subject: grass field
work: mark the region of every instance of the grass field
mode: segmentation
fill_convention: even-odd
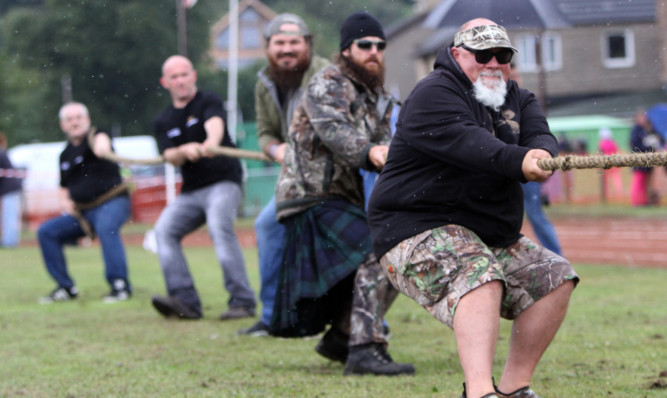
[[[226,307],[220,272],[211,248],[189,248],[186,253],[204,305],[203,321],[170,321],[161,318],[150,306],[150,296],[164,293],[164,284],[156,256],[138,247],[127,247],[135,296],[127,303],[103,304],[101,298],[106,292],[99,247],[66,249],[71,269],[80,291],[80,298],[73,302],[39,306],[37,299],[55,287],[45,271],[37,247],[24,247],[0,252],[0,397],[435,397],[460,397],[462,380],[452,332],[407,298],[400,296],[387,316],[392,332],[390,351],[395,360],[414,363],[418,373],[412,377],[343,377],[342,365],[326,361],[313,351],[317,339],[283,339],[236,336],[237,329],[251,325],[255,320],[221,322],[216,319]],[[531,386],[544,397],[663,397],[667,395],[667,269],[642,269],[589,265],[576,266],[583,280],[575,291],[565,323],[541,363]],[[503,322],[494,374],[499,377],[506,352],[510,323]],[[252,284],[258,289],[257,252],[247,249],[245,253]]]

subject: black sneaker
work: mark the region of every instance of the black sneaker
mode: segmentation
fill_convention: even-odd
[[[349,336],[336,328],[331,327],[323,336],[315,347],[316,352],[326,358],[333,361],[337,361],[345,364],[347,360],[349,352],[348,344]]]
[[[494,392],[490,392],[490,393],[482,395],[482,396],[478,398],[502,398],[505,396],[503,395],[499,395]],[[461,398],[469,398],[466,394],[466,383],[463,383],[463,394],[461,394]],[[498,390],[495,385],[493,387],[496,391],[497,392]]]
[[[501,393],[496,394],[498,391],[494,383],[494,388],[496,391],[497,392],[488,393],[484,395],[481,397],[479,398],[504,398],[504,395],[500,394]],[[461,396],[461,398],[467,398],[466,390],[466,386],[464,382],[463,384],[463,392]]]
[[[363,375],[367,374],[392,376],[397,375],[411,375],[415,373],[415,369],[412,364],[393,362],[386,352],[384,345],[379,343],[372,343],[366,345],[351,347],[344,371],[344,375]]]
[[[507,394],[503,393],[494,386],[494,387],[500,398],[541,398],[534,391],[527,386],[519,389],[511,393]]]
[[[112,285],[112,289],[109,294],[103,297],[103,303],[115,303],[128,300],[130,298],[131,294],[125,281],[121,279],[116,279]]]
[[[194,320],[201,319],[202,315],[200,311],[191,308],[182,303],[180,300],[174,297],[164,296],[153,296],[152,300],[152,304],[159,313],[168,318],[171,317],[175,317],[181,319]]]
[[[40,304],[50,304],[54,302],[58,302],[69,301],[77,298],[78,294],[78,289],[74,286],[68,289],[61,287],[59,287],[54,290],[47,296],[40,298],[39,301]]]
[[[254,317],[255,315],[255,311],[253,308],[243,307],[230,307],[228,311],[225,312],[220,315],[220,320],[224,321],[227,320],[232,320],[245,318]]]
[[[237,333],[239,335],[245,335],[253,337],[257,337],[268,336],[269,332],[269,326],[259,320],[258,322],[251,326],[251,327],[238,330]]]

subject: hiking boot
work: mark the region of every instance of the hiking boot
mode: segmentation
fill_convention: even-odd
[[[268,336],[269,332],[269,326],[260,321],[259,321],[252,326],[248,328],[238,330],[237,333],[239,335],[245,335],[253,337],[257,337]]]
[[[103,302],[109,304],[127,300],[130,298],[131,294],[125,281],[121,279],[116,279],[112,285],[112,289],[109,294],[103,297]]]
[[[153,296],[151,302],[156,310],[165,317],[175,317],[181,319],[194,320],[203,318],[200,311],[193,309],[187,306],[175,297],[165,296]]]
[[[77,298],[78,294],[78,289],[74,286],[70,288],[59,287],[54,290],[47,296],[40,298],[39,301],[40,304],[50,304],[54,302],[61,302],[73,300]]]
[[[345,364],[347,360],[349,352],[348,346],[349,336],[336,328],[330,327],[328,331],[323,336],[315,347],[316,352],[326,358],[333,361],[337,361]]]
[[[255,316],[255,311],[253,308],[243,307],[230,307],[228,311],[225,312],[220,315],[220,320],[224,321],[226,320],[230,320],[246,318],[253,317]]]
[[[351,347],[345,366],[344,375],[362,375],[366,374],[381,375],[403,375],[401,374],[411,375],[416,372],[412,364],[393,362],[386,352],[384,345],[380,343],[372,343],[366,345]]]
[[[536,393],[527,386],[508,394],[502,393],[504,392],[499,391],[497,387],[494,388],[498,394],[500,398],[541,398]]]

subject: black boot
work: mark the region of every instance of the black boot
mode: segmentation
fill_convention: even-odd
[[[344,375],[362,375],[366,374],[381,375],[389,375],[414,374],[415,370],[412,364],[394,362],[388,354],[383,344],[377,343],[373,343],[364,345],[351,347],[344,371]]]
[[[348,357],[349,350],[348,347],[349,335],[346,334],[334,327],[331,327],[323,336],[315,347],[315,351],[324,357],[333,361],[337,361],[345,364]]]

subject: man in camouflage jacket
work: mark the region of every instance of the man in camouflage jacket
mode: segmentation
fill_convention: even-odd
[[[266,43],[266,52],[269,64],[258,72],[255,88],[255,106],[259,147],[278,164],[282,164],[286,146],[285,141],[289,124],[295,109],[308,83],[314,74],[331,63],[326,59],[312,54],[312,38],[306,24],[298,15],[284,13],[276,16],[267,26],[265,35]],[[267,335],[272,314],[279,270],[283,255],[284,226],[276,220],[275,195],[259,213],[255,222],[261,288],[260,299],[263,305],[260,319],[252,326],[239,330],[239,334],[255,336]]]
[[[318,353],[330,359],[345,362],[345,374],[376,374],[393,375],[414,373],[413,365],[395,363],[386,352],[386,340],[381,323],[385,312],[397,294],[384,275],[372,252],[364,205],[363,187],[359,169],[378,171],[383,167],[391,137],[390,120],[393,101],[382,89],[384,74],[384,33],[378,21],[367,13],[359,12],[348,16],[341,29],[341,51],[334,64],[315,75],[308,86],[296,111],[288,135],[288,145],[282,170],[276,187],[277,217],[286,227],[286,245],[271,329],[273,334],[289,336],[320,333],[326,323],[332,325],[315,348]],[[346,283],[355,290],[352,298],[349,293]]]

